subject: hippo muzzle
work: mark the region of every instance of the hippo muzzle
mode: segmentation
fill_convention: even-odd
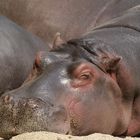
[[[62,106],[57,106],[57,107],[50,103],[45,101],[45,102],[38,98],[20,98],[19,100],[15,100],[14,97],[13,97],[9,95],[5,95],[0,98],[0,136],[4,138],[8,138],[13,136],[19,134],[27,132],[36,131],[50,131],[62,133],[66,134],[69,130],[69,126],[67,123],[67,115],[64,107]],[[63,127],[62,125],[63,123]]]

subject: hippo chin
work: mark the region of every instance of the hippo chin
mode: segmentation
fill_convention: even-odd
[[[67,134],[78,135],[86,135],[97,132],[115,135],[119,136],[124,135],[135,136],[140,134],[140,90],[140,66],[139,62],[140,56],[140,25],[139,27],[140,19],[137,17],[140,17],[140,8],[137,7],[128,11],[123,15],[95,29],[91,32],[78,39],[74,39],[64,43],[59,36],[54,44],[54,48],[49,52],[39,52],[36,57],[32,71],[27,80],[20,88],[6,93],[1,96],[0,101],[0,136],[7,137],[29,131],[37,131],[44,130]]]

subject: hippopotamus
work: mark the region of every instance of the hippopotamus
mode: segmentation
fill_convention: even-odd
[[[44,43],[36,36],[30,33],[23,29],[19,26],[10,20],[5,17],[1,16],[0,17],[0,95],[7,91],[17,88],[23,83],[28,76],[32,69],[32,66],[37,52],[43,50],[41,51],[45,50],[44,51],[49,49],[49,46],[48,46]]]
[[[98,133],[110,134],[116,136],[136,136],[140,134],[140,73],[139,75],[140,67],[140,18],[140,5],[125,12],[121,15],[95,28],[91,31],[77,38],[66,41],[62,40],[60,34],[57,34],[53,47],[49,52],[45,51],[41,51],[37,53],[33,66],[34,66],[29,79],[19,88],[3,94],[0,98],[0,136],[6,138],[26,132],[37,131],[49,131],[66,134],[76,135],[80,136],[100,132]]]
[[[54,0],[40,0],[27,0],[0,0],[0,14],[6,16],[25,28],[29,31],[37,35],[42,38],[44,42],[52,44],[53,40],[53,38],[56,32],[61,32],[62,35],[65,40],[69,40],[73,38],[77,38],[81,36],[83,34],[88,31],[91,31],[92,28],[96,26],[106,22],[113,18],[118,17],[122,12],[139,4],[140,4],[140,0],[100,0],[102,1],[96,0],[60,0],[62,1]]]

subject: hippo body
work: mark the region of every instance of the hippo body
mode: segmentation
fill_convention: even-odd
[[[49,52],[39,52],[35,61],[35,71],[38,71],[38,75],[18,89],[3,94],[0,100],[0,136],[7,138],[20,133],[44,130],[67,134],[78,135],[87,135],[96,132],[110,134],[118,136],[124,135],[135,136],[140,134],[140,88],[140,73],[139,75],[140,67],[139,63],[140,55],[140,11],[140,5],[127,11],[123,14],[102,25],[95,28],[91,31],[79,38],[70,40],[62,44],[55,44],[55,47]]]
[[[140,4],[140,0],[85,0],[60,0],[62,1],[54,0],[42,0],[40,3],[40,0],[1,0],[0,3],[0,14],[4,15],[11,19],[15,22],[27,29],[35,34],[39,36],[46,42],[52,43],[53,38],[56,32],[61,32],[66,41],[70,39],[79,37],[84,33],[92,30],[90,29],[107,21],[113,18],[117,17],[123,12],[128,9]]]
[[[0,16],[0,95],[5,92],[9,90],[14,89],[20,86],[25,80],[25,79],[28,75],[32,69],[32,67],[37,51],[46,50],[47,50],[47,46],[37,37],[26,31],[11,21],[6,18],[2,16]]]

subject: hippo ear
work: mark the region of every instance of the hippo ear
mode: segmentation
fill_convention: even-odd
[[[42,70],[46,67],[46,63],[45,58],[47,57],[47,53],[45,51],[41,51],[37,53],[35,60],[35,62],[34,62],[36,67],[41,70]]]
[[[25,83],[33,79],[34,79],[42,73],[46,66],[45,57],[46,59],[46,52],[42,51],[41,51],[39,52],[38,52],[35,58],[35,60],[33,64],[33,67],[31,71],[24,82]]]
[[[61,36],[61,35],[58,31],[55,35],[53,43],[53,48],[52,49],[58,48],[60,46],[65,43],[62,39]]]
[[[42,61],[41,63],[42,59],[42,54],[45,52],[38,52],[36,56],[35,60],[33,64],[33,67],[31,71],[25,80],[24,83],[28,83],[27,82],[34,79],[41,74],[43,69],[42,68]]]
[[[103,61],[102,61],[106,71],[108,72],[113,71],[115,71],[117,68],[119,63],[122,58],[123,57],[117,56],[112,57],[111,58],[109,57],[103,58]]]

